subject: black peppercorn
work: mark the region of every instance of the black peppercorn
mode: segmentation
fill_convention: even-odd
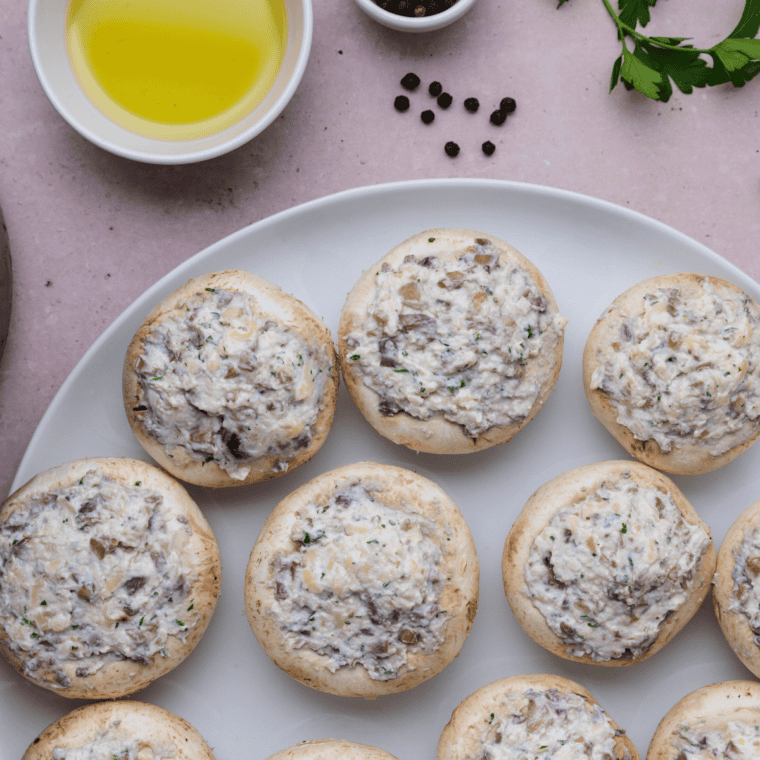
[[[421,17],[438,14],[453,6],[458,0],[374,0],[375,4],[387,11],[401,16],[412,17]]]
[[[495,125],[498,126],[502,125],[506,119],[506,113],[500,110],[496,110],[491,113],[490,118],[490,122]]]
[[[426,110],[421,113],[420,118],[425,124],[429,124],[433,122],[435,115],[432,110]]]
[[[465,99],[464,104],[465,109],[472,113],[476,113],[479,107],[479,102],[476,98],[473,97]]]
[[[490,141],[485,141],[482,145],[482,149],[484,154],[488,156],[493,154],[496,146]]]
[[[444,109],[449,108],[453,101],[452,96],[448,93],[444,92],[438,96],[437,101],[438,106]]]
[[[436,97],[442,93],[443,89],[441,83],[437,81],[433,81],[429,86],[428,91],[431,96]]]
[[[460,148],[458,144],[452,141],[446,143],[444,148],[447,155],[452,158],[457,156],[460,152]]]
[[[406,111],[410,107],[410,103],[409,98],[403,95],[400,95],[395,98],[394,102],[394,106],[397,111],[402,112]]]
[[[400,81],[401,86],[410,91],[414,90],[415,88],[419,86],[421,79],[415,74],[410,72],[405,75]]]
[[[516,101],[510,97],[506,97],[501,100],[500,105],[500,110],[506,114],[510,114],[514,112],[516,108]]]

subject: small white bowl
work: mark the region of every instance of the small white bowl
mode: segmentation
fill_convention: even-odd
[[[185,164],[209,159],[226,153],[246,143],[265,129],[282,111],[293,95],[303,75],[311,48],[313,21],[311,0],[285,0],[288,28],[285,55],[279,72],[271,88],[261,103],[236,123],[214,134],[194,139],[163,140],[139,135],[117,124],[104,115],[88,98],[77,80],[69,60],[66,43],[66,18],[68,3],[64,0],[30,0],[28,12],[28,40],[34,68],[45,94],[62,117],[80,134],[98,146],[114,154],[143,162],[157,164]]]
[[[445,27],[462,17],[474,4],[476,0],[459,0],[449,9],[434,15],[418,17],[405,17],[386,10],[377,5],[373,0],[355,0],[356,4],[373,19],[386,27],[400,31],[418,33],[432,31]]]

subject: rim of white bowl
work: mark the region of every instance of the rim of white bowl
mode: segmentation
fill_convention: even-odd
[[[210,147],[194,149],[179,153],[165,153],[134,150],[104,138],[80,122],[63,103],[51,83],[40,56],[38,42],[37,18],[38,6],[50,0],[29,0],[27,24],[28,45],[34,69],[45,95],[62,118],[81,135],[94,144],[112,154],[145,163],[171,165],[195,163],[223,155],[247,143],[259,134],[278,117],[292,97],[303,76],[309,57],[313,34],[313,17],[312,0],[300,0],[303,12],[303,34],[294,69],[283,91],[265,114],[246,129]],[[148,138],[158,146],[168,143],[176,146],[184,141],[165,141]]]
[[[401,16],[380,7],[372,0],[355,0],[356,4],[371,17],[381,24],[396,30],[418,33],[437,30],[450,24],[462,17],[474,4],[476,0],[459,0],[448,9],[437,14],[418,18]]]

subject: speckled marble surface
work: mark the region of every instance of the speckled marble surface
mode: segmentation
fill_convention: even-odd
[[[0,6],[0,43],[4,52],[0,74],[0,203],[7,223],[14,263],[14,298],[10,337],[0,364],[0,495],[4,496],[37,423],[64,379],[103,329],[153,282],[201,249],[244,226],[293,205],[348,188],[413,178],[474,177],[516,180],[577,191],[635,209],[700,241],[753,277],[760,280],[758,248],[760,154],[758,108],[760,77],[740,90],[724,86],[686,96],[677,92],[666,105],[620,88],[608,95],[610,69],[619,49],[611,22],[600,0],[572,0],[557,10],[555,0],[480,0],[463,20],[445,30],[420,36],[392,32],[371,21],[349,0],[315,0],[312,54],[298,91],[279,119],[254,141],[227,155],[204,163],[175,167],[143,165],[113,156],[86,142],[61,119],[44,96],[33,71],[26,42],[26,6],[18,0]],[[738,20],[744,2],[725,0],[719,9],[704,0],[670,0],[653,10],[652,33],[690,35],[709,45],[723,38]],[[423,80],[404,115],[392,109],[402,75],[414,70]],[[500,128],[488,123],[489,112],[508,94],[517,100],[517,112]],[[425,88],[436,78],[455,99],[448,111],[437,109]],[[461,102],[472,95],[481,101],[478,114],[466,113]],[[453,160],[442,149],[448,139],[460,143],[461,153]],[[437,114],[433,124],[425,127],[418,114],[431,106]],[[479,146],[487,138],[497,146],[494,155],[486,158]],[[626,266],[611,251],[610,266]]]

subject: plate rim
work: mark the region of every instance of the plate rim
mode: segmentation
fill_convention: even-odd
[[[457,187],[507,192],[519,192],[595,207],[606,213],[629,219],[654,229],[661,234],[671,236],[692,247],[721,267],[727,267],[736,280],[758,286],[752,278],[732,263],[703,244],[660,220],[616,203],[571,190],[513,180],[453,177],[394,181],[346,189],[285,208],[226,235],[192,255],[161,277],[119,313],[83,354],[54,395],[36,426],[17,468],[8,495],[12,494],[27,481],[20,478],[20,473],[26,469],[44,429],[70,387],[90,360],[131,315],[146,302],[157,301],[156,294],[166,287],[167,283],[194,268],[201,259],[213,256],[217,249],[223,249],[238,240],[285,221],[289,218],[308,214],[326,207],[373,195],[379,196],[418,190],[440,190]]]
[[[389,229],[382,233],[384,245],[414,225],[424,225],[426,220],[452,219],[451,226],[483,225],[481,229],[498,231],[502,226],[515,230],[517,246],[523,245],[527,251],[525,236],[530,240],[538,262],[539,258],[570,275],[579,263],[588,262],[581,270],[582,280],[566,282],[569,295],[593,290],[595,274],[606,263],[612,252],[610,271],[618,280],[631,278],[633,272],[686,269],[690,267],[733,280],[760,301],[760,286],[745,274],[708,248],[666,224],[623,206],[571,191],[511,181],[448,178],[404,181],[355,188],[324,196],[283,210],[233,232],[186,259],[140,293],[95,340],[76,364],[55,395],[40,421],[19,467],[14,484],[20,480],[19,474],[24,471],[29,478],[46,467],[50,451],[57,461],[60,457],[76,458],[65,448],[67,431],[58,424],[67,414],[67,402],[90,404],[90,390],[101,391],[102,381],[94,382],[88,372],[105,370],[108,376],[106,406],[98,407],[107,413],[109,419],[119,417],[119,425],[128,431],[120,401],[113,407],[120,390],[112,385],[121,376],[119,359],[122,343],[125,350],[132,333],[155,303],[156,299],[197,273],[227,266],[262,267],[270,273],[269,278],[279,283],[285,281],[285,271],[294,273],[294,282],[312,284],[310,268],[301,282],[300,273],[290,267],[281,270],[278,253],[294,253],[299,264],[311,259],[315,267],[329,269],[333,274],[356,257],[356,266],[363,269],[375,262],[365,260],[364,253],[378,249],[374,241],[362,250],[361,262],[355,244],[357,231],[367,237],[368,224],[379,225],[390,219]],[[512,636],[523,636],[502,595],[498,562],[493,559],[500,554],[501,539],[490,526],[497,519],[505,537],[509,525],[519,509],[519,498],[488,514],[488,533],[483,533],[483,522],[477,517],[479,510],[474,509],[470,525],[477,544],[481,567],[481,608],[463,657],[456,666],[439,675],[438,686],[431,682],[393,698],[386,707],[398,721],[407,708],[423,710],[442,726],[458,700],[491,679],[491,662],[482,656],[484,636],[490,623],[499,638],[514,645],[515,660],[509,647],[498,652],[499,670],[508,673],[524,672],[521,656],[527,653],[533,672],[550,672],[566,676],[586,686],[615,718],[627,714],[630,734],[642,755],[650,736],[649,725],[662,716],[636,705],[629,714],[621,712],[620,705],[629,705],[624,696],[627,691],[655,682],[665,692],[677,691],[686,693],[685,685],[693,682],[692,671],[698,675],[700,687],[709,681],[725,680],[745,671],[736,658],[731,657],[721,639],[711,635],[717,631],[713,614],[704,604],[696,616],[697,620],[680,637],[687,636],[687,642],[701,641],[704,630],[710,635],[709,643],[720,642],[720,650],[710,649],[712,656],[705,667],[693,668],[690,659],[691,648],[674,642],[663,671],[656,665],[642,663],[637,671],[624,670],[613,682],[603,670],[558,659],[536,645]],[[215,624],[217,639],[204,637],[202,643],[210,660],[191,661],[187,667],[197,668],[208,662],[218,662],[217,657],[231,631],[247,630],[231,585],[238,585],[243,577],[240,563],[247,558],[249,545],[237,541],[238,512],[225,509],[229,491],[238,489],[224,489],[220,499],[218,490],[201,489],[198,493],[211,508],[211,516],[219,522],[213,526],[222,547],[227,540],[229,555],[225,555],[226,592],[221,597],[221,619],[217,614],[208,632],[213,636]],[[323,732],[314,730],[313,716],[327,717],[333,732],[339,731],[349,737],[393,751],[393,741],[369,740],[380,729],[384,729],[385,709],[361,708],[357,711],[347,705],[331,706],[319,701],[324,696],[308,693],[302,698],[299,685],[289,679],[275,682],[268,681],[270,670],[261,670],[263,681],[272,684],[281,696],[293,697],[300,710],[299,730],[312,737]],[[167,680],[153,694],[143,693],[139,699],[159,704],[194,722],[193,715],[206,722],[215,709],[213,705],[198,706],[193,700],[187,701],[185,690],[192,692],[192,682],[179,680],[175,683]],[[369,447],[383,461],[417,471],[450,490],[453,499],[458,492],[465,515],[469,501],[464,493],[453,489],[460,486],[459,477],[449,479],[441,460],[414,463],[409,451],[386,451],[389,443],[380,449],[368,439]],[[246,510],[246,525],[258,525],[265,515],[274,493],[289,492],[307,478],[305,469],[290,486],[279,479],[271,481],[274,491],[264,497],[252,495],[261,509],[254,512]],[[494,449],[473,462],[477,467],[464,474],[466,484],[475,486],[482,471],[499,476],[495,465],[502,461]],[[611,458],[612,449],[598,438],[608,435],[599,429],[592,442],[594,454],[586,452],[577,464]],[[246,668],[263,661],[268,669],[271,664],[250,638],[246,638],[243,652]],[[557,394],[548,402],[557,404],[558,398],[582,399],[582,389],[568,378],[558,384]],[[527,481],[523,476],[512,491],[529,496],[533,481],[539,486],[546,478],[532,470]],[[540,417],[536,426],[522,435],[533,436],[532,446],[522,447],[529,453],[541,445],[547,429]],[[550,463],[552,471],[574,467],[578,458],[568,450],[555,462]],[[700,513],[711,528],[715,529],[722,502],[707,503],[708,511]],[[589,328],[598,315],[595,305],[583,311],[584,323],[572,321],[581,328],[587,323]],[[31,705],[39,697],[29,685],[19,693]],[[345,414],[340,423],[365,423],[355,414]],[[584,330],[578,329],[565,336],[578,345]],[[51,713],[54,696],[43,695],[44,710]],[[291,734],[275,730],[266,740],[279,750],[273,738]],[[510,455],[504,451],[504,470],[516,474],[509,461]],[[338,465],[357,460],[354,456],[349,460],[341,448]],[[121,448],[125,441],[117,430],[118,455],[126,455]],[[417,750],[420,758],[429,755],[429,736],[424,749]],[[173,707],[178,696],[188,713]],[[595,425],[593,418],[584,414],[582,424]],[[230,495],[233,506],[240,507],[239,497]],[[350,274],[341,277],[342,285],[348,286]],[[334,290],[330,288],[331,309],[337,305],[332,298]],[[400,756],[415,756],[410,751],[403,755],[400,750],[394,753]],[[229,627],[233,610],[236,628]],[[559,236],[551,227],[556,218]],[[309,250],[314,239],[319,242],[313,251]],[[574,350],[572,361],[577,363],[579,354]],[[204,723],[198,722],[197,727],[205,733]],[[211,739],[215,727],[208,723]],[[589,305],[591,298],[577,299]],[[462,671],[465,660],[472,666]],[[323,463],[318,471],[331,469]],[[142,451],[137,457],[150,460]],[[620,678],[624,678],[625,688],[620,687]],[[497,480],[511,486],[513,481]],[[56,719],[61,712],[55,704]],[[569,459],[574,464],[561,467]],[[715,524],[708,516],[715,513]],[[86,439],[88,448],[96,448]],[[256,650],[251,660],[251,646]],[[315,297],[321,288],[315,286]],[[440,688],[444,683],[453,688]],[[325,222],[325,214],[333,218]],[[327,449],[335,442],[334,438],[328,444]],[[282,256],[290,262],[292,256]],[[315,237],[314,228],[321,233]],[[568,251],[562,246],[567,241]],[[5,757],[0,749],[0,760]],[[711,479],[706,482],[709,491]],[[560,430],[566,430],[563,422]]]

